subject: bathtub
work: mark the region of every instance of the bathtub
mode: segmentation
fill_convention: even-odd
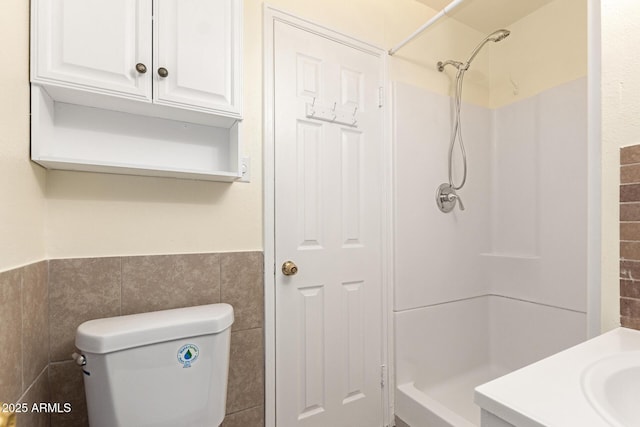
[[[394,313],[396,382],[395,397],[395,415],[411,427],[474,427],[480,425],[480,409],[473,402],[474,387],[586,340],[586,313],[495,295],[485,295],[436,305]]]

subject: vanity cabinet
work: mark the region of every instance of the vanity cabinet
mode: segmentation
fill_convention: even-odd
[[[50,168],[216,179],[231,180],[240,177],[239,138],[242,115],[241,70],[242,0],[32,0],[31,9],[32,138],[32,159]],[[203,162],[203,153],[213,158]],[[157,159],[151,163],[144,159]]]

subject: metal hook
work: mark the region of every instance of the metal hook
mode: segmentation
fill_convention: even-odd
[[[316,98],[314,95],[312,102],[310,106],[310,111],[309,115],[313,117],[314,115],[315,117],[315,110],[314,106],[315,104]]]

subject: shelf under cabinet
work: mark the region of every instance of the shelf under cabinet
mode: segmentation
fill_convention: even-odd
[[[32,142],[31,151],[32,159],[47,168],[109,173],[183,178],[218,181],[233,181],[242,175],[239,154],[240,128],[241,122],[234,120],[221,122],[227,126],[213,126],[206,124],[175,120],[68,103],[53,99],[44,87],[32,84]]]

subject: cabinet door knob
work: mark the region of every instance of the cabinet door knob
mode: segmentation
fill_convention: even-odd
[[[159,67],[157,71],[159,76],[163,78],[166,78],[168,75],[169,74],[167,69],[163,67]]]
[[[137,63],[135,67],[137,72],[138,72],[141,74],[143,74],[147,72],[147,67],[142,63]]]

